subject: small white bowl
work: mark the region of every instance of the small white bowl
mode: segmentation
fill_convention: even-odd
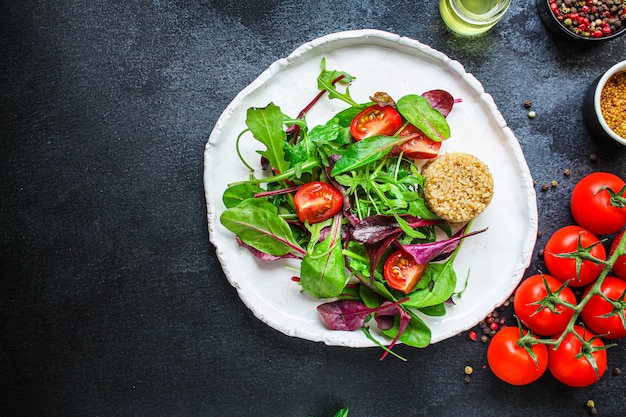
[[[601,94],[608,80],[614,75],[626,70],[626,61],[621,61],[610,68],[606,71],[592,83],[585,97],[583,104],[584,119],[590,132],[595,136],[614,141],[614,142],[626,147],[626,139],[616,134],[607,124],[602,113],[600,103]]]

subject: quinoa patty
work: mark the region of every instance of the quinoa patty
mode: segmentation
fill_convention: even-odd
[[[425,201],[430,210],[441,218],[451,223],[464,223],[476,217],[485,210],[493,197],[493,179],[486,164],[473,155],[459,152],[450,152],[438,156],[426,165],[422,172],[425,178]]]

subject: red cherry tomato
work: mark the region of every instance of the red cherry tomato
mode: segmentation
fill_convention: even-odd
[[[378,135],[383,135],[392,136],[401,128],[403,123],[402,118],[398,111],[393,106],[387,106],[373,105],[366,108],[357,115],[352,121],[350,127],[350,131],[355,140],[359,141],[367,137]]]
[[[620,255],[613,266],[613,273],[618,277],[626,281],[626,255]],[[610,255],[612,256],[616,250],[618,246],[620,241],[624,235],[626,231],[621,231],[615,238],[612,242],[610,248]]]
[[[343,199],[341,193],[335,188],[329,184],[321,181],[316,181],[305,184],[298,189],[294,196],[295,209],[299,218],[302,222],[308,222],[311,224],[321,222],[332,217],[342,209]]]
[[[487,358],[489,366],[492,371],[497,377],[506,382],[513,385],[525,385],[535,381],[545,373],[548,365],[548,354],[546,345],[542,344],[534,344],[531,349],[535,357],[535,361],[526,349],[518,345],[517,341],[520,339],[520,332],[518,328],[514,327],[504,327],[493,336],[489,344],[487,351]],[[528,331],[524,330],[522,334],[526,335]]]
[[[580,263],[578,259],[560,257],[559,255],[574,253],[579,251],[579,242],[582,250],[603,261],[606,260],[606,253],[605,249],[596,236],[587,230],[579,226],[573,225],[569,225],[559,229],[551,236],[546,244],[544,254],[544,260],[547,268],[551,275],[562,282],[570,280],[568,285],[574,287],[584,286],[592,282],[599,276],[602,271],[602,266],[594,263],[590,260],[584,260]],[[581,270],[577,271],[577,264],[579,264]]]
[[[410,293],[415,287],[423,275],[427,265],[418,264],[411,255],[404,250],[400,249],[392,253],[385,262],[384,269],[384,277],[391,287],[406,294]]]
[[[563,283],[551,276],[538,274],[526,278],[519,286],[515,293],[514,300],[514,309],[515,313],[522,323],[536,334],[544,336],[551,336],[562,333],[566,328],[575,311],[570,308],[551,300],[561,300],[576,306],[576,299],[572,290],[568,287],[563,288],[557,293]],[[551,296],[547,298],[548,294],[546,283],[550,290]]]
[[[572,192],[570,204],[572,215],[577,224],[597,235],[606,235],[615,233],[626,225],[626,183],[619,176],[605,172],[594,172],[582,178],[575,186]]]
[[[392,153],[396,154],[400,154],[401,151],[404,156],[409,158],[420,159],[430,159],[435,158],[438,154],[441,146],[441,142],[435,141],[426,136],[423,132],[413,125],[409,124],[400,132],[400,136],[406,136],[412,134],[418,134],[419,136],[408,140],[392,150]]]
[[[548,348],[548,367],[553,376],[562,383],[574,387],[583,387],[591,385],[596,382],[604,375],[607,365],[607,354],[606,350],[592,350],[592,348],[600,348],[604,347],[604,343],[593,333],[580,326],[576,325],[573,330],[586,341],[585,344],[573,333],[567,334],[558,349]],[[591,362],[589,358],[593,358]]]
[[[626,316],[623,309],[626,304],[624,297],[626,293],[626,282],[614,277],[608,276],[603,279],[601,287],[602,294],[617,303],[621,298],[622,307],[621,312],[617,311],[613,315],[614,309],[612,304],[599,294],[594,295],[585,305],[581,313],[584,322],[590,330],[608,339],[618,339],[626,337],[626,329],[623,324],[626,323]],[[586,296],[592,288],[588,288],[584,295]]]

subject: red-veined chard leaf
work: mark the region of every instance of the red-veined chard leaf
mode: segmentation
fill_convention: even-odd
[[[364,219],[355,226],[352,235],[353,239],[363,244],[370,259],[370,284],[374,277],[374,273],[386,249],[392,242],[403,234],[403,231],[395,217],[386,215],[373,215]],[[400,217],[405,220],[410,228],[415,228],[429,226],[442,223],[442,220],[429,220],[407,215],[404,215]]]
[[[416,263],[421,264],[425,264],[440,256],[452,253],[459,245],[462,239],[485,231],[488,229],[483,229],[478,231],[474,231],[466,234],[458,233],[454,236],[450,238],[432,242],[403,245],[400,246],[407,252],[412,255]]]
[[[410,315],[410,319],[407,324],[405,319],[396,319],[394,326],[391,329],[383,331],[386,335],[398,340],[404,344],[415,347],[425,347],[429,345],[431,340],[431,332],[427,325],[415,314],[409,310],[403,309],[406,313]]]
[[[272,204],[264,200],[252,198],[243,201],[236,206],[225,210],[220,217],[220,221],[225,227],[236,235],[246,244],[262,252],[277,256],[283,256],[291,253],[297,256],[302,256],[307,252],[296,242],[289,224],[277,214],[277,208]]]
[[[412,94],[404,96],[397,101],[397,109],[404,118],[420,130],[431,139],[437,141],[441,141],[450,137],[450,128],[444,116],[437,110],[431,106],[427,98],[419,95]]]
[[[317,309],[327,327],[333,330],[341,330],[352,331],[361,328],[370,314],[380,312],[386,315],[397,314],[396,308],[406,300],[404,299],[392,303],[387,302],[377,307],[369,307],[361,301],[355,300],[339,300],[325,303],[318,306]]]

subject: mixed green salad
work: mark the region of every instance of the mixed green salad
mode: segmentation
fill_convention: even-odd
[[[453,262],[463,239],[480,231],[469,232],[471,223],[453,227],[430,211],[423,195],[424,179],[416,162],[437,157],[442,142],[450,137],[450,129],[446,117],[458,101],[444,90],[433,90],[420,94],[408,94],[396,100],[383,92],[375,92],[364,101],[356,101],[348,90],[356,78],[346,72],[327,69],[323,58],[317,82],[319,93],[296,117],[289,116],[273,102],[262,108],[248,108],[246,116],[246,127],[237,138],[237,151],[242,163],[252,171],[248,179],[231,183],[222,196],[226,209],[220,217],[221,223],[234,234],[238,244],[260,259],[269,261],[286,258],[301,259],[299,275],[293,278],[306,293],[322,301],[317,310],[328,329],[349,331],[362,329],[367,337],[384,349],[383,359],[398,341],[411,346],[424,347],[430,343],[431,331],[418,313],[434,316],[444,315],[458,284]],[[348,106],[321,125],[309,127],[305,115],[322,99],[341,100]],[[239,143],[251,135],[263,146],[258,150],[263,176],[255,176],[253,166],[258,166],[259,161],[245,161],[239,149]],[[379,341],[372,335],[369,325],[376,325],[389,340]]]

